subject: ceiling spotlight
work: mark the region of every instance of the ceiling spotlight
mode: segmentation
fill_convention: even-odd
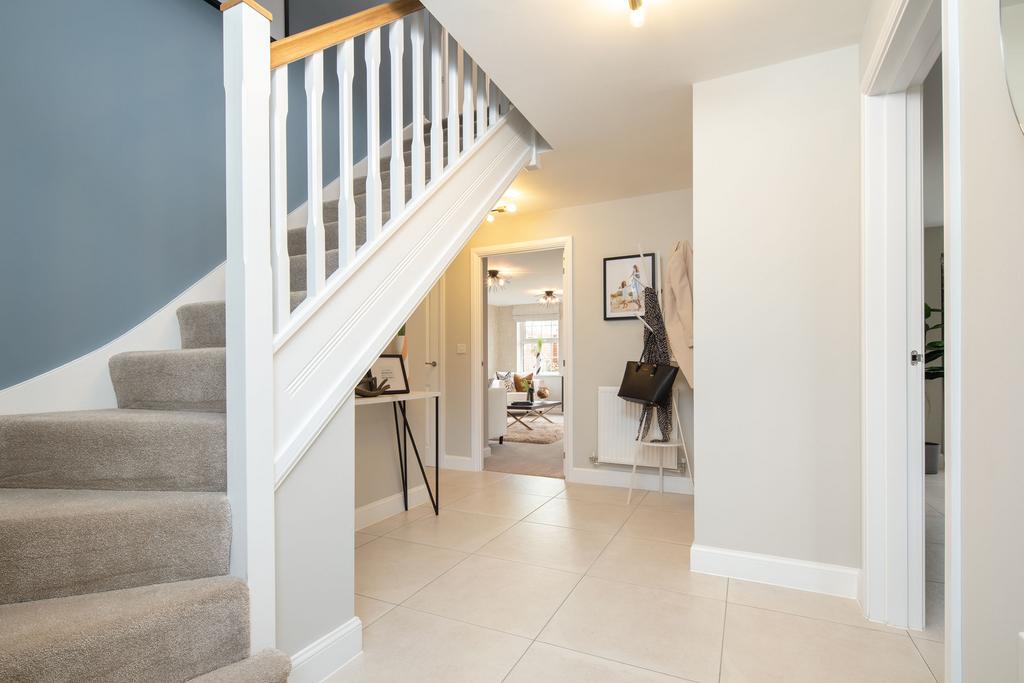
[[[486,222],[491,223],[495,222],[495,217],[493,213],[489,213],[486,217]]]
[[[643,0],[629,0],[630,14],[630,22],[634,28],[638,28],[643,27],[645,20],[645,13],[643,7]]]
[[[486,282],[488,292],[497,292],[503,290],[508,281],[506,278],[501,277],[498,270],[487,270],[488,275]]]
[[[559,303],[559,298],[555,295],[554,290],[545,290],[544,294],[538,298],[538,303],[546,305],[553,305]]]

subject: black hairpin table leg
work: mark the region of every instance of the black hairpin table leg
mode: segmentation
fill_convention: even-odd
[[[403,449],[403,440],[404,430],[399,427],[398,420],[398,402],[392,403],[395,429],[396,440],[400,469],[400,476],[402,484],[404,509],[408,512],[408,478],[406,469],[407,463],[407,444]],[[405,412],[403,407],[403,422],[405,422]]]
[[[401,402],[398,406],[402,414],[405,432],[413,448],[431,503],[436,515],[439,515],[439,501],[432,490],[414,437],[408,423],[405,403]],[[440,480],[436,473],[436,481]]]

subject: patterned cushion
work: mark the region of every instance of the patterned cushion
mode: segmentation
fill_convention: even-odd
[[[513,377],[515,387],[515,391],[522,392],[528,391],[529,387],[528,383],[533,381],[533,373],[523,376],[516,374]]]
[[[495,375],[496,380],[502,383],[506,391],[511,392],[515,391],[515,386],[512,372],[503,372],[497,371]]]

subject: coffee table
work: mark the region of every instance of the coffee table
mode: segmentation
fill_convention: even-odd
[[[552,400],[541,400],[535,401],[530,404],[511,405],[507,406],[507,416],[513,420],[512,424],[517,422],[532,432],[533,428],[523,419],[529,419],[530,422],[536,422],[539,418],[551,423],[555,422],[545,415],[555,408],[562,405],[562,401]]]

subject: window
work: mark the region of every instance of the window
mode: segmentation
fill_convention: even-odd
[[[536,370],[538,350],[540,354],[541,373],[559,373],[558,343],[559,337],[559,319],[551,320],[524,320],[517,323],[518,351],[518,371],[522,374],[528,374]]]

